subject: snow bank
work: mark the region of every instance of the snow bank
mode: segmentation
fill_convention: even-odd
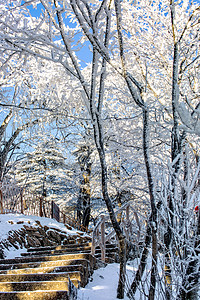
[[[43,217],[33,216],[28,216],[20,214],[0,214],[0,240],[6,239],[8,235],[8,232],[12,230],[17,230],[21,229],[24,225],[30,226],[34,226],[33,227],[37,225],[36,221],[39,221],[42,226],[47,226],[53,228],[59,229],[66,232],[67,234],[72,235],[77,235],[80,231],[74,229],[70,230],[65,227],[64,224],[60,223],[53,219]]]
[[[3,245],[5,243],[3,242],[8,240],[12,234],[12,232],[18,232],[19,230],[24,228],[24,226],[33,227],[37,228],[38,227],[38,223],[43,227],[47,226],[48,228],[53,229],[57,229],[63,232],[68,236],[72,236],[75,238],[79,236],[83,237],[87,237],[88,235],[72,228],[73,229],[67,229],[64,224],[60,223],[53,219],[43,217],[33,216],[28,216],[20,214],[0,214],[0,242],[2,243],[3,249],[3,257],[9,259],[21,256],[21,253],[27,252],[27,250],[25,246],[20,244],[17,250],[15,246],[10,245],[7,250]]]

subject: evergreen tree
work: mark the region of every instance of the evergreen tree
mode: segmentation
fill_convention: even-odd
[[[61,205],[61,207],[65,207],[70,193],[72,192],[72,184],[73,186],[72,178],[73,178],[72,174],[67,166],[65,157],[59,148],[55,140],[51,139],[47,140],[43,140],[35,147],[34,151],[27,153],[25,158],[20,164],[17,169],[17,176],[19,185],[23,186],[29,190],[29,192],[43,198],[45,201],[49,201],[53,200],[57,203]]]

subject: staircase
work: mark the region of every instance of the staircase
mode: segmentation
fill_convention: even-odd
[[[6,259],[0,260],[0,300],[37,300],[58,300],[63,299],[67,300],[76,299],[76,288],[83,287],[88,283],[89,278],[92,274],[94,269],[98,266],[99,259],[101,256],[101,251],[99,247],[96,248],[94,255],[91,255],[91,244],[90,240],[77,243],[74,239],[68,241],[68,245],[62,245],[43,247],[29,248],[26,253],[22,253],[20,257],[13,259]],[[113,262],[116,258],[117,246],[106,243],[106,261]]]

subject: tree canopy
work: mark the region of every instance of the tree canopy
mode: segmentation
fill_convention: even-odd
[[[14,178],[16,184],[30,186],[35,193],[57,200],[65,209],[74,213],[81,223],[88,227],[91,219],[96,217],[95,207],[101,198],[100,211],[107,210],[116,233],[120,248],[120,275],[117,297],[123,299],[125,290],[126,249],[134,246],[127,240],[114,212],[114,207],[134,198],[135,209],[146,219],[146,231],[144,235],[141,259],[135,278],[129,289],[128,294],[133,300],[137,288],[139,288],[148,257],[151,256],[151,271],[148,292],[148,299],[156,299],[158,287],[164,285],[163,298],[168,299],[186,299],[197,286],[188,273],[195,273],[198,264],[197,259],[199,243],[196,238],[194,208],[199,202],[199,184],[200,92],[199,13],[200,9],[199,1],[157,0],[122,0],[31,0],[0,0],[0,101],[1,123],[0,132],[1,154],[1,195],[7,172]],[[159,263],[164,273],[164,279],[159,280],[158,265]],[[1,196],[1,207],[4,201]],[[148,252],[150,244],[152,252]]]

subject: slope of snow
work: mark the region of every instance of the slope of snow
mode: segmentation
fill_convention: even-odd
[[[24,225],[36,227],[37,225],[36,221],[39,221],[42,226],[47,226],[53,228],[59,229],[63,231],[68,235],[78,235],[79,231],[74,229],[70,230],[65,227],[64,224],[60,223],[53,219],[43,217],[33,216],[28,216],[20,214],[0,214],[0,242],[7,239],[9,232],[10,231],[17,230],[21,229]],[[18,257],[24,252],[28,252],[26,248],[18,249],[16,249],[13,247],[8,250],[5,249],[4,252],[5,258],[9,259],[13,258]]]
[[[0,240],[5,239],[7,236],[9,231],[12,230],[18,230],[23,227],[23,225],[31,226],[35,226],[37,225],[36,221],[39,221],[42,226],[47,226],[52,228],[56,228],[66,232],[67,234],[72,235],[77,235],[78,231],[74,229],[70,230],[67,229],[64,225],[65,224],[60,223],[53,219],[43,217],[33,216],[28,216],[20,214],[0,214]]]

